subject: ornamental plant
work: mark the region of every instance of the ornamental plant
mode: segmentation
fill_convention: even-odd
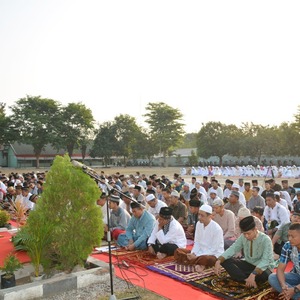
[[[47,175],[43,193],[36,206],[36,211],[44,221],[44,226],[50,226],[51,230],[51,238],[52,242],[49,247],[44,253],[47,253],[46,257],[41,259],[47,264],[65,271],[70,271],[77,265],[83,265],[95,246],[100,244],[103,234],[103,228],[101,212],[97,207],[96,202],[99,196],[99,189],[97,183],[87,174],[82,169],[74,167],[70,161],[70,156],[56,156],[56,157]],[[46,263],[47,257],[50,262]],[[28,225],[31,226],[30,220]],[[36,212],[32,211],[31,214]]]
[[[6,225],[10,218],[10,215],[4,210],[0,210],[0,227],[4,227]]]

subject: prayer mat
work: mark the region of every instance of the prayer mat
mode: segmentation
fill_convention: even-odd
[[[258,295],[262,292],[270,287],[269,283],[267,282],[258,286],[257,288],[248,288],[244,283],[240,283],[235,281],[231,279],[227,273],[224,273],[223,276],[218,276],[214,275],[214,274],[205,278],[191,281],[189,281],[186,283],[209,293],[217,296],[223,299],[257,299]]]
[[[129,254],[125,257],[124,258],[126,261],[136,265],[138,265],[142,267],[145,267],[156,264],[157,263],[164,263],[174,261],[174,256],[168,256],[162,259],[158,259],[155,255],[150,254],[147,250],[140,250],[140,251],[133,253],[126,253]]]
[[[270,300],[279,299],[279,293],[275,291],[271,288],[268,289],[263,291],[259,294],[253,297],[247,298],[245,299],[248,300]]]
[[[150,270],[172,278],[182,282],[199,280],[200,279],[205,278],[214,274],[214,269],[212,268],[207,269],[200,273],[196,272],[195,270],[195,266],[178,264],[175,262],[170,262],[166,263],[158,263],[154,265],[146,267]]]

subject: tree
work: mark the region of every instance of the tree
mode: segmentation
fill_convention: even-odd
[[[134,145],[136,144],[136,140],[141,131],[140,127],[136,124],[136,122],[135,118],[128,115],[120,115],[116,117],[115,117],[114,121],[115,135],[117,141],[116,146],[116,154],[119,156],[123,156],[124,166],[128,165],[127,164],[127,160],[131,155],[132,157]]]
[[[197,156],[195,151],[193,150],[192,149],[191,154],[188,158],[189,167],[190,166],[197,166],[198,164],[198,156]]]
[[[111,158],[114,154],[116,152],[116,148],[117,140],[115,136],[116,135],[114,123],[110,122],[106,122],[102,124],[101,124],[96,134],[93,145],[90,152],[90,156],[95,158],[96,157],[103,157],[104,163],[106,167],[109,163]]]
[[[183,148],[196,148],[197,146],[197,133],[186,133],[183,138],[182,145],[181,143],[182,147]]]
[[[155,142],[159,145],[160,151],[163,155],[164,167],[167,167],[167,163],[166,159],[168,152],[174,150],[180,143],[183,137],[184,132],[183,128],[184,124],[181,121],[183,116],[181,112],[177,109],[175,109],[162,102],[157,103],[149,103],[146,107],[147,112],[144,116],[146,117],[146,121],[149,125],[151,134]]]
[[[52,226],[52,243],[48,252],[48,256],[44,259],[51,259],[55,267],[60,268],[66,271],[70,271],[76,265],[83,265],[95,246],[100,244],[103,233],[103,227],[101,214],[101,210],[97,207],[96,202],[99,196],[99,188],[93,179],[79,168],[74,167],[70,161],[70,156],[56,156],[56,157],[47,175],[43,193],[37,204],[36,211],[30,212],[40,215],[45,222],[44,223]],[[35,222],[32,222],[33,227]]]
[[[197,155],[201,157],[208,158],[211,156],[217,156],[219,159],[219,163],[222,167],[223,161],[223,156],[226,154],[234,154],[239,152],[238,145],[238,141],[237,137],[239,133],[238,128],[234,125],[226,125],[219,122],[208,122],[202,127],[198,133],[197,140]]]
[[[141,131],[137,133],[136,140],[136,142],[133,148],[133,157],[136,158],[147,158],[149,166],[151,166],[154,158],[154,155],[159,153],[159,146],[156,141],[152,138],[151,134],[145,130],[141,130]]]
[[[36,158],[36,165],[39,169],[39,159],[42,151],[47,144],[53,141],[55,134],[55,128],[60,106],[58,102],[51,99],[43,98],[40,96],[27,96],[18,100],[15,105],[10,107],[13,113],[10,119],[14,121],[11,124],[12,131],[20,133],[17,141],[32,145],[33,147]]]
[[[57,125],[56,124],[57,136],[54,142],[55,148],[62,148],[66,149],[70,157],[72,157],[75,148],[82,148],[85,144],[86,139],[89,137],[94,126],[94,119],[91,110],[87,108],[84,104],[80,103],[69,103],[66,107],[61,108],[60,116]]]
[[[244,123],[241,129],[242,133],[240,141],[240,145],[241,149],[243,155],[248,155],[252,157],[256,157],[259,164],[261,160],[262,155],[270,154],[272,155],[276,150],[276,141],[275,128],[273,127],[258,125],[251,123]]]
[[[10,120],[6,115],[5,110],[6,104],[1,102],[0,103],[0,129],[1,127],[0,136],[0,145],[6,144],[7,143],[13,140],[13,135],[9,127],[9,120]]]

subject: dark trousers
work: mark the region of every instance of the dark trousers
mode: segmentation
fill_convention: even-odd
[[[279,255],[281,255],[281,252],[283,245],[286,243],[282,242],[280,244],[276,242],[274,245],[274,252]]]
[[[226,260],[221,264],[233,280],[240,282],[245,282],[245,281],[254,270],[255,266],[243,260],[241,260],[234,258],[230,258]],[[271,273],[271,271],[267,269],[259,275],[256,275],[255,279],[256,283],[263,283],[267,281],[268,277]]]
[[[158,252],[167,254],[167,256],[171,256],[174,255],[175,250],[179,247],[175,244],[167,243],[162,245],[156,242],[156,244],[151,246],[153,247],[153,248],[156,253]]]

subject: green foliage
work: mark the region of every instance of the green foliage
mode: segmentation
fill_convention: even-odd
[[[115,117],[114,121],[115,135],[117,142],[115,146],[116,148],[116,155],[125,157],[124,158],[124,165],[126,165],[126,160],[131,156],[132,156],[134,146],[135,146],[137,138],[141,131],[140,127],[136,124],[136,122],[135,118],[128,115],[120,115],[116,117]]]
[[[12,131],[11,131],[9,127],[10,120],[6,115],[5,110],[6,104],[1,102],[0,103],[0,129],[1,127],[0,136],[0,145],[3,144],[5,144],[9,142],[14,140],[14,136]]]
[[[103,229],[101,213],[96,204],[99,194],[99,189],[94,180],[80,169],[73,166],[68,155],[63,157],[57,156],[55,159],[51,168],[47,175],[42,196],[37,204],[37,209],[45,221],[53,226],[52,237],[52,241],[50,253],[56,257],[56,266],[65,270],[70,270],[78,264],[82,265],[92,251],[95,245],[99,245],[103,235]]]
[[[186,133],[183,138],[183,140],[181,144],[180,145],[181,148],[196,148],[197,146],[197,133]]]
[[[39,96],[27,96],[18,100],[15,105],[10,107],[13,113],[10,118],[14,121],[11,124],[11,130],[14,132],[18,132],[18,141],[21,142],[32,145],[37,159],[37,167],[39,167],[39,158],[42,151],[47,144],[52,142],[54,138],[55,126],[59,110],[59,103],[51,99],[46,99]]]
[[[92,147],[90,153],[91,157],[103,157],[105,166],[109,164],[111,156],[115,153],[117,141],[115,135],[116,135],[115,128],[114,124],[111,122],[106,122],[102,124],[101,124],[98,131],[96,132],[96,136]]]
[[[5,272],[5,277],[8,278],[14,275],[14,272],[18,270],[19,269],[23,268],[23,266],[17,257],[11,253],[6,256],[6,257],[3,264],[3,267],[0,267],[0,270],[4,272]]]
[[[45,219],[41,210],[38,208],[39,204],[37,204],[37,209],[32,211],[31,212],[27,220],[27,223],[21,228],[13,239],[13,241],[16,250],[22,250],[27,252],[31,260],[31,262],[34,268],[34,274],[37,278],[39,275],[40,264],[44,267],[45,273],[50,268],[52,259],[50,251],[53,240],[53,224]]]
[[[155,143],[159,145],[160,152],[163,153],[164,159],[164,166],[166,166],[166,157],[169,150],[177,147],[180,143],[182,139],[184,132],[183,128],[184,124],[181,121],[183,116],[181,112],[177,109],[173,108],[162,102],[157,103],[148,103],[146,109],[148,112],[144,115],[146,118],[146,122],[149,124],[152,137]]]
[[[80,103],[70,103],[65,107],[60,110],[59,117],[56,124],[56,138],[53,142],[54,146],[58,148],[62,148],[66,149],[70,157],[71,157],[75,148],[79,148],[83,146],[87,139],[90,135],[94,126],[94,121],[92,111],[85,106],[84,104]]]
[[[220,161],[220,165],[222,165],[222,159],[225,154],[231,154],[235,155],[239,152],[238,141],[238,137],[240,133],[239,129],[234,125],[226,125],[219,122],[209,122],[202,127],[197,136],[197,154],[201,157],[208,158],[211,156],[215,156],[219,157]]]
[[[0,210],[0,227],[4,227],[7,223],[9,220],[10,219],[10,215],[4,210]]]
[[[192,149],[191,154],[188,158],[188,162],[190,166],[197,166],[198,164],[199,159],[198,158],[194,150],[193,151]]]

